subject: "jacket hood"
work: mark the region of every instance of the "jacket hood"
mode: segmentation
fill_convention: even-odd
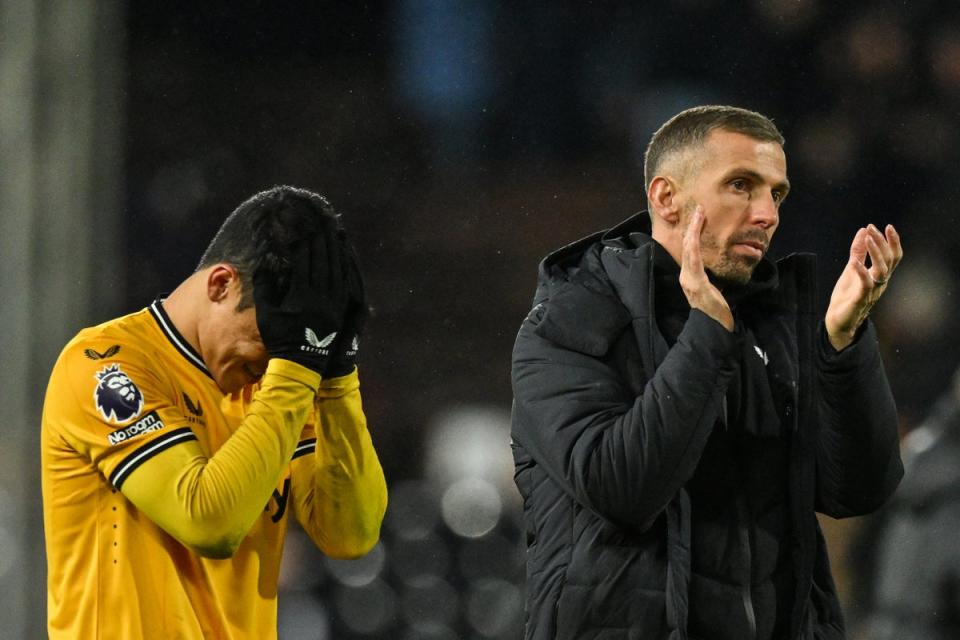
[[[588,250],[599,242],[605,247],[622,250],[636,249],[652,240],[649,216],[645,210],[633,215],[610,229],[594,233],[564,246],[550,253],[540,262],[540,278],[554,276],[564,273],[570,275],[578,270],[580,261]],[[630,239],[635,232],[643,235],[635,239]]]
[[[629,250],[637,249],[652,241],[652,227],[649,211],[640,211],[602,234],[603,245],[614,249]]]

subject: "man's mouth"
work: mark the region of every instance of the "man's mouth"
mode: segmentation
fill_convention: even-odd
[[[732,243],[734,248],[740,249],[742,253],[749,255],[758,259],[762,258],[766,252],[768,246],[766,242],[758,239],[750,238],[741,238],[736,240]]]

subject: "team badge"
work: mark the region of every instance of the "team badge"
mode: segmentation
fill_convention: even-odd
[[[94,396],[97,409],[105,420],[119,424],[129,421],[139,415],[143,407],[143,397],[141,392],[134,382],[121,370],[119,364],[111,364],[95,375],[98,382],[94,392]]]

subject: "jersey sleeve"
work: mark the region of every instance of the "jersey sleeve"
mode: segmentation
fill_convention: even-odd
[[[47,402],[54,419],[47,421],[51,429],[91,463],[115,488],[120,489],[133,471],[161,452],[179,443],[196,441],[196,437],[174,401],[173,391],[165,381],[145,364],[149,361],[147,356],[127,346],[113,345],[104,346],[91,342],[78,342],[66,348],[55,367],[48,387]],[[112,348],[117,350],[112,357],[103,358]]]
[[[236,549],[255,521],[294,454],[303,427],[314,401],[319,375],[295,363],[272,359],[239,427],[213,455],[206,456],[173,399],[170,384],[135,357],[136,353],[128,350],[129,355],[105,365],[94,373],[97,384],[92,399],[82,397],[90,367],[72,353],[65,354],[62,380],[56,376],[50,388],[64,386],[73,399],[73,409],[65,408],[73,417],[60,423],[63,435],[81,455],[88,457],[98,470],[144,514],[178,540],[206,557],[227,557]]]
[[[298,450],[302,452],[291,464],[293,509],[297,519],[321,550],[329,556],[339,558],[354,558],[364,555],[376,544],[387,503],[387,489],[383,471],[371,438],[362,406],[358,374],[356,370],[350,375],[323,381],[318,391],[312,419],[303,432]]]

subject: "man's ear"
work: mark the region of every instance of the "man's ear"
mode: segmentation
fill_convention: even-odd
[[[220,302],[226,299],[230,287],[232,283],[239,283],[239,274],[235,267],[226,263],[218,263],[211,267],[206,279],[208,299],[212,302]]]
[[[655,224],[659,220],[671,226],[678,224],[680,215],[680,206],[677,185],[673,179],[665,176],[656,176],[652,180],[648,189],[647,198],[652,220]]]

